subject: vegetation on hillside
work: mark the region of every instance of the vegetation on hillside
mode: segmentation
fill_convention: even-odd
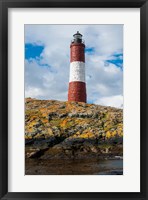
[[[53,100],[40,100],[28,98],[25,101],[25,131],[26,153],[26,157],[37,157],[46,158],[59,157],[56,155],[71,157],[82,157],[90,152],[94,155],[106,154],[114,152],[118,153],[120,148],[120,155],[122,152],[123,126],[123,110],[111,107],[100,106],[98,105],[79,102],[64,102]]]

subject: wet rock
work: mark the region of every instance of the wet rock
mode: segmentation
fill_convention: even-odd
[[[34,149],[35,148],[44,149],[54,146],[57,142],[56,138],[55,137],[52,137],[48,138],[44,139],[46,138],[40,138],[35,140],[33,144]]]
[[[27,139],[29,140],[25,140],[25,145],[30,145],[34,143],[34,139]]]
[[[34,149],[31,151],[26,153],[26,158],[38,158],[42,156],[47,149],[46,148],[44,149]]]

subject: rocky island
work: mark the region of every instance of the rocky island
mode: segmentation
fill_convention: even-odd
[[[54,100],[40,100],[29,98],[25,98],[25,153],[26,163],[29,163],[29,160],[51,161],[60,160],[82,160],[85,162],[88,158],[89,160],[98,159],[100,160],[105,159],[115,159],[122,158],[123,154],[123,110],[116,108],[84,103],[78,102],[65,102]]]

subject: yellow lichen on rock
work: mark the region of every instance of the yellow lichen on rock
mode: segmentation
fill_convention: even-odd
[[[96,138],[100,140],[108,139],[118,137],[123,137],[123,113],[122,109],[120,109],[92,104],[88,104],[79,102],[62,102],[54,100],[39,100],[28,98],[30,99],[26,99],[25,116],[25,138],[33,138],[42,136],[49,137],[51,136],[66,137],[92,138]]]

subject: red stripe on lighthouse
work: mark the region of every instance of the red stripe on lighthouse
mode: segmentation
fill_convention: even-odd
[[[86,102],[86,91],[85,93],[86,89],[86,84],[83,82],[75,81],[77,82],[70,82],[69,85],[68,100],[69,101],[85,102]]]
[[[79,61],[85,62],[85,56],[84,51],[85,45],[83,43],[79,43],[77,44],[73,43],[72,45],[71,43],[70,49],[71,47],[71,51],[70,62]]]

